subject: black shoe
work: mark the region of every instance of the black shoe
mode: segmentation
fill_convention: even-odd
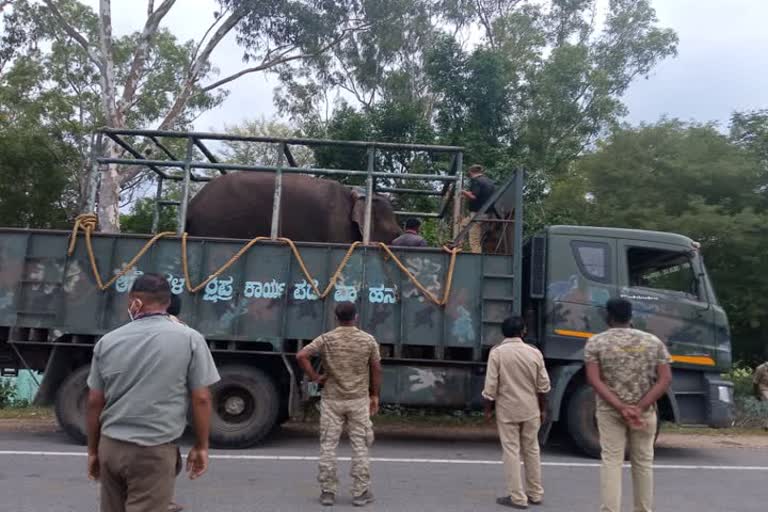
[[[500,505],[516,509],[524,510],[529,507],[526,505],[521,505],[513,502],[510,496],[506,496],[504,497],[497,498],[496,503]]]
[[[361,507],[373,502],[374,500],[374,496],[370,490],[366,490],[363,494],[359,496],[353,497],[353,506]]]
[[[320,497],[320,501],[323,506],[333,506],[335,503],[335,496],[333,493],[329,492],[322,492]]]

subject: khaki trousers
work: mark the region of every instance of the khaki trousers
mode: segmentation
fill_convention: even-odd
[[[346,424],[351,447],[353,452],[350,475],[353,479],[352,490],[353,496],[361,496],[369,489],[371,480],[368,448],[373,444],[373,431],[370,416],[370,402],[368,397],[354,400],[330,400],[323,398],[321,402],[320,433],[320,444],[321,450],[318,477],[322,492],[337,493],[338,483],[336,463],[336,450],[342,433]]]
[[[541,473],[540,450],[538,439],[538,434],[540,427],[540,417],[520,423],[505,422],[497,419],[497,425],[503,452],[503,460],[508,492],[513,503],[520,505],[528,505],[528,498],[534,501],[541,501],[544,493],[541,481]],[[521,455],[525,471],[526,485],[524,490],[521,479]]]
[[[477,221],[471,224],[468,234],[468,239],[471,253],[478,254],[482,253],[483,225],[482,220],[487,218],[487,214],[478,216]],[[462,229],[469,224],[474,214],[472,211],[467,216],[462,219],[461,225]]]
[[[181,460],[178,448],[172,443],[148,447],[112,439],[102,436],[99,445],[101,495],[101,512],[166,512],[173,497],[176,476],[181,468]]]
[[[654,445],[657,422],[657,413],[652,409],[644,413],[645,427],[637,430],[629,428],[618,411],[599,406],[596,415],[600,438],[602,463],[601,468],[601,512],[620,512],[622,493],[622,470],[627,442],[629,446],[634,502],[634,512],[652,512],[654,504],[653,491],[653,473]]]

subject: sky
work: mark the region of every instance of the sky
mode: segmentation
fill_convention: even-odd
[[[654,122],[664,116],[678,118],[685,121],[716,122],[725,129],[732,112],[768,107],[768,67],[765,62],[768,51],[768,32],[765,28],[768,12],[768,0],[653,0],[660,25],[674,29],[679,36],[678,56],[658,64],[647,79],[638,79],[623,97],[629,112],[625,120],[633,124]],[[195,128],[202,131],[221,131],[225,126],[256,118],[270,118],[277,115],[271,96],[278,82],[268,74],[260,73],[242,78],[231,84],[229,97],[220,107],[206,113],[197,120]],[[207,28],[217,7],[216,0],[179,0],[164,22],[180,39],[197,39]],[[112,0],[114,32],[120,34],[139,29],[145,18],[145,2],[138,0]],[[236,44],[233,33],[220,45],[211,58],[223,76],[238,71],[242,65],[242,51]],[[85,0],[96,8],[98,0]]]

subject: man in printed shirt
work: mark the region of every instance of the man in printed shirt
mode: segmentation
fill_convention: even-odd
[[[527,509],[529,504],[540,505],[544,496],[541,481],[541,467],[538,434],[541,424],[546,421],[547,394],[550,390],[550,382],[541,352],[534,347],[524,343],[525,325],[521,316],[507,318],[502,324],[503,342],[492,349],[489,355],[484,389],[482,395],[485,400],[485,418],[490,421],[494,404],[499,435],[503,451],[503,460],[509,495],[497,499],[498,504],[518,509]],[[520,466],[521,450],[526,478],[526,491],[522,487]]]
[[[768,361],[756,367],[753,378],[753,384],[754,392],[759,401],[768,401]],[[763,429],[768,430],[768,418],[766,418]]]
[[[655,335],[631,328],[632,304],[624,299],[610,299],[606,305],[608,330],[589,339],[584,349],[587,378],[597,394],[596,416],[601,444],[601,512],[620,512],[621,500],[622,469],[627,442],[629,442],[634,498],[634,512],[653,512],[653,478],[652,469],[657,419],[655,403],[667,390],[671,382],[670,355],[665,345]]]
[[[373,337],[356,327],[357,313],[355,304],[345,302],[337,305],[335,312],[339,327],[318,337],[297,354],[297,361],[311,382],[324,384],[321,403],[320,434],[321,451],[318,480],[321,486],[321,503],[325,506],[334,506],[338,483],[336,468],[336,449],[345,424],[353,452],[351,468],[353,505],[363,506],[373,501],[373,495],[370,489],[370,463],[367,451],[373,441],[373,432],[370,417],[378,412],[381,377],[381,364],[378,344]],[[310,358],[316,355],[321,357],[324,374],[318,374],[311,365]]]

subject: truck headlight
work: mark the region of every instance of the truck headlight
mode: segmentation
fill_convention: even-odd
[[[728,386],[719,385],[718,388],[718,397],[719,401],[730,404],[733,400],[732,395],[732,388]]]

